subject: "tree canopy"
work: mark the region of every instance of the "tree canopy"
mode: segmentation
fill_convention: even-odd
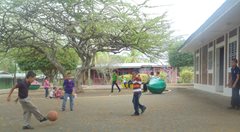
[[[184,40],[176,40],[170,47],[168,51],[169,62],[171,66],[176,67],[178,67],[193,66],[193,57],[192,53],[180,53],[178,50],[182,44],[183,44]]]
[[[45,56],[63,75],[66,69],[57,58],[57,52],[59,48],[72,48],[81,60],[82,64],[76,75],[76,81],[80,80],[87,70],[92,67],[95,55],[99,52],[109,52],[118,53],[122,51],[134,49],[148,56],[152,56],[157,57],[161,56],[161,52],[166,50],[165,46],[168,42],[170,38],[169,24],[165,13],[160,16],[154,17],[150,17],[140,9],[147,8],[147,2],[137,5],[119,0],[47,0],[2,0],[0,4],[0,22],[1,26],[0,43],[3,50],[8,51],[14,48],[32,48]],[[80,81],[77,84],[78,87],[81,83]]]
[[[16,62],[21,70],[25,71],[28,70],[39,70],[45,74],[45,75],[50,77],[50,79],[54,79],[52,78],[58,73],[58,69],[48,60],[44,54],[40,54],[34,50],[26,49],[20,52],[21,56],[15,56],[16,60]],[[79,63],[79,59],[76,54],[73,50],[67,50],[59,49],[57,52],[56,57],[60,64],[67,70],[75,70],[77,66]]]

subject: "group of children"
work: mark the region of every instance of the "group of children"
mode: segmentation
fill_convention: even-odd
[[[59,88],[55,87],[51,88],[49,81],[49,77],[47,77],[44,79],[43,86],[45,90],[45,98],[49,98],[48,97],[51,99],[54,98],[63,99],[64,92],[62,88]]]
[[[59,99],[63,99],[64,91],[63,92],[62,88],[53,87],[50,91],[49,96],[50,99],[55,98]]]
[[[22,105],[23,111],[24,123],[22,128],[25,129],[33,129],[33,128],[30,124],[30,120],[32,113],[38,121],[43,122],[48,120],[48,118],[41,113],[35,105],[33,105],[29,97],[28,96],[29,86],[34,82],[36,78],[36,74],[32,71],[29,71],[27,74],[25,79],[19,82],[11,89],[7,98],[7,102],[11,100],[11,96],[14,90],[18,88],[18,99],[21,105]],[[63,94],[63,90],[60,88],[54,88],[50,91],[50,95],[49,96],[52,97],[63,98],[62,107],[62,111],[65,111],[67,99],[69,98],[70,102],[70,110],[73,111],[74,101],[74,89],[75,85],[73,80],[71,80],[71,75],[69,72],[65,77],[63,85],[64,91],[64,96]],[[132,116],[138,116],[140,115],[139,108],[141,111],[141,115],[146,110],[146,106],[140,104],[139,100],[141,95],[142,95],[141,84],[142,84],[140,76],[137,75],[137,71],[132,73],[133,77],[132,79],[133,89],[133,97],[132,101],[134,108],[135,111]],[[50,86],[49,79],[47,76],[44,81],[45,97],[48,97],[49,92]],[[116,80],[114,80],[113,85],[116,84]],[[119,93],[121,91],[120,87],[119,89]],[[116,77],[113,78],[116,79]]]
[[[131,79],[129,80],[124,76],[122,76],[121,80],[125,88],[131,88],[132,83],[133,84]],[[148,74],[149,78],[149,80],[154,77],[162,78],[160,76],[160,72],[156,72],[156,75],[154,75],[154,72],[150,72],[152,73]],[[115,84],[119,90],[120,89],[117,83],[117,81],[115,78],[112,84],[112,88],[111,92],[113,92],[113,88]],[[147,90],[147,83],[143,83],[143,92],[146,92]],[[115,70],[113,73],[113,76],[117,76],[117,74]],[[112,79],[113,81],[113,78]]]

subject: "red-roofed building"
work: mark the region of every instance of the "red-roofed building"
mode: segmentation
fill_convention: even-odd
[[[163,72],[167,74],[167,81],[170,83],[177,83],[177,69],[174,68],[165,64],[147,63],[120,63],[122,64],[104,65],[97,65],[91,69],[90,76],[91,80],[92,80],[91,84],[98,85],[106,84],[110,83],[110,75],[113,70],[116,70],[119,75],[122,75],[132,73],[132,72],[137,70],[140,73],[145,73],[150,74],[150,72],[155,72],[153,73],[159,72]],[[87,76],[84,83],[85,84],[87,84]]]

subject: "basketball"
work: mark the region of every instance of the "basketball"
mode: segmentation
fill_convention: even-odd
[[[55,111],[50,111],[49,113],[48,111],[47,118],[49,121],[56,121],[58,117],[58,113]]]

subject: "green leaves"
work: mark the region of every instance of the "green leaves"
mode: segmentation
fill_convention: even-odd
[[[165,19],[166,14],[154,18],[148,16],[143,12],[142,8],[147,8],[147,1],[140,5],[136,5],[119,0],[25,0],[3,0],[2,5],[1,6],[5,5],[5,9],[0,8],[0,12],[4,12],[0,16],[0,20],[4,19],[4,13],[7,14],[8,21],[3,21],[4,33],[2,39],[0,39],[0,45],[5,51],[14,48],[22,48],[28,50],[30,48],[36,50],[36,53],[42,53],[35,56],[20,58],[19,61],[23,69],[27,69],[31,68],[36,69],[56,68],[63,73],[65,69],[71,69],[76,65],[68,61],[79,62],[74,59],[78,55],[84,65],[89,68],[95,56],[98,52],[110,52],[117,53],[126,50],[136,50],[148,56],[156,58],[160,58],[162,52],[167,49],[163,46],[169,43],[171,33],[169,29],[168,21]],[[72,50],[63,51],[64,46],[69,48]],[[25,56],[25,53],[20,54]]]
[[[48,60],[44,54],[40,54],[38,51],[30,49],[24,49],[23,51],[18,54],[16,54],[16,60],[20,69],[25,71],[28,70],[40,70],[44,72],[46,70],[57,70],[57,67],[56,67]],[[79,60],[77,56],[73,50],[71,49],[62,50],[64,49],[58,49],[57,55],[56,57],[60,64],[67,70],[75,70],[75,69],[79,63]]]
[[[193,66],[193,55],[190,53],[180,53],[178,50],[181,45],[184,42],[182,41],[176,40],[178,41],[174,42],[173,43],[169,49],[168,54],[169,58],[169,62],[171,66],[176,67],[182,67],[189,66]]]

